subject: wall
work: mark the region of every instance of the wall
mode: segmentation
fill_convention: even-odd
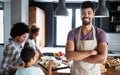
[[[22,10],[21,5],[21,1],[19,0],[11,0],[11,25],[15,24],[15,23],[20,21],[21,19],[21,8]]]
[[[114,51],[120,51],[120,33],[107,33],[108,39],[108,49]]]
[[[21,17],[22,17],[21,21],[27,23],[25,24],[29,24],[29,0],[20,0],[22,1],[21,4],[22,2],[21,6],[22,10],[21,8]]]
[[[28,24],[28,9],[29,3],[28,5],[29,1],[28,3],[29,0],[11,0],[11,25],[12,25],[18,22],[23,22],[27,24]]]
[[[9,2],[4,2],[4,40],[5,44],[3,45],[0,45],[0,64],[2,60],[2,55],[4,47],[4,45],[6,45],[7,42],[9,37],[10,37],[9,34],[11,26],[11,17],[10,19],[11,15],[11,9],[10,11],[11,7],[11,3]]]

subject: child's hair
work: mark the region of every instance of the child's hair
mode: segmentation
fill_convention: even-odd
[[[35,33],[39,31],[40,30],[36,25],[32,25],[30,29],[30,33]]]
[[[81,10],[88,8],[91,8],[94,12],[94,7],[95,9],[94,5],[95,6],[93,2],[89,1],[84,1],[81,5]]]
[[[30,46],[29,42],[25,42],[24,47],[25,48],[26,47],[30,47]]]
[[[11,30],[10,34],[12,38],[17,37],[15,36],[20,36],[26,33],[29,33],[29,28],[27,24],[26,26],[26,24],[22,22],[19,22],[15,24],[14,25],[11,29]]]
[[[22,49],[21,53],[21,57],[24,62],[27,63],[32,59],[35,55],[36,54],[34,49],[32,47],[26,46]]]

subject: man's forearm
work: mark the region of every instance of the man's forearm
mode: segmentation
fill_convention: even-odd
[[[96,55],[96,51],[88,50],[90,51],[81,51],[83,52],[77,51],[72,51],[67,53],[66,55],[67,59],[74,60],[82,60],[92,55]]]
[[[83,60],[83,61],[91,63],[105,63],[106,61],[106,57],[105,57],[101,55],[93,55],[88,57],[84,59]]]

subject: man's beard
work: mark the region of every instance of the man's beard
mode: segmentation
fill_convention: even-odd
[[[84,26],[85,25],[89,25],[91,22],[92,21],[88,18],[83,18],[82,22]]]

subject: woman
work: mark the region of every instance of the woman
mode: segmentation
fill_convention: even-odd
[[[21,60],[20,55],[22,48],[22,44],[25,40],[27,36],[28,32],[29,34],[29,29],[27,25],[24,23],[20,22],[15,24],[14,25],[12,28],[10,33],[11,37],[9,40],[8,44],[5,46],[3,53],[3,58],[1,66],[4,72],[3,71],[3,75],[7,75],[5,74],[6,72],[7,74],[8,75],[13,75],[18,67],[22,66],[23,65],[23,61]]]

